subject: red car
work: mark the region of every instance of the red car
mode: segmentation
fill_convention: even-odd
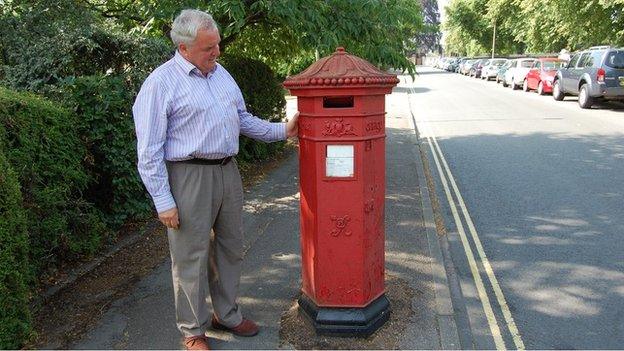
[[[566,65],[566,61],[556,58],[540,58],[535,61],[532,66],[524,81],[523,88],[524,91],[537,90],[538,94],[543,95],[547,93],[552,93],[552,83],[558,69]]]

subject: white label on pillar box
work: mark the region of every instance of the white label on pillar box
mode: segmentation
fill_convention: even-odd
[[[354,177],[354,145],[327,145],[326,170],[326,177]]]

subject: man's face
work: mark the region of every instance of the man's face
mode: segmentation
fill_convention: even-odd
[[[187,45],[182,42],[179,46],[179,50],[183,57],[193,64],[204,74],[206,74],[214,69],[216,61],[220,54],[219,44],[221,40],[219,33],[217,29],[212,30],[202,29],[197,32],[196,40],[191,45]]]

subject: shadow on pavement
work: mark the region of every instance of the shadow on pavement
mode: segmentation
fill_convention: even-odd
[[[510,134],[502,135],[482,134],[438,139],[454,174],[462,176],[457,181],[493,268],[502,287],[526,345],[530,349],[568,349],[621,348],[624,343],[624,324],[622,320],[622,298],[624,294],[624,244],[620,238],[624,228],[624,189],[621,185],[624,179],[624,134],[570,136],[559,134],[536,133],[525,135]],[[466,260],[456,233],[451,233],[448,238],[452,242],[454,259]],[[470,273],[464,269],[462,279],[471,280]]]

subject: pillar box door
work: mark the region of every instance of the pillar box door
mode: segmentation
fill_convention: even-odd
[[[384,210],[385,188],[385,97],[399,81],[396,76],[382,72],[365,60],[349,54],[339,47],[333,55],[321,59],[299,74],[288,78],[283,85],[298,97],[300,160],[300,218],[302,261],[302,296],[299,300],[300,306],[313,322],[318,333],[344,335],[370,335],[389,318],[389,303],[384,294]]]

